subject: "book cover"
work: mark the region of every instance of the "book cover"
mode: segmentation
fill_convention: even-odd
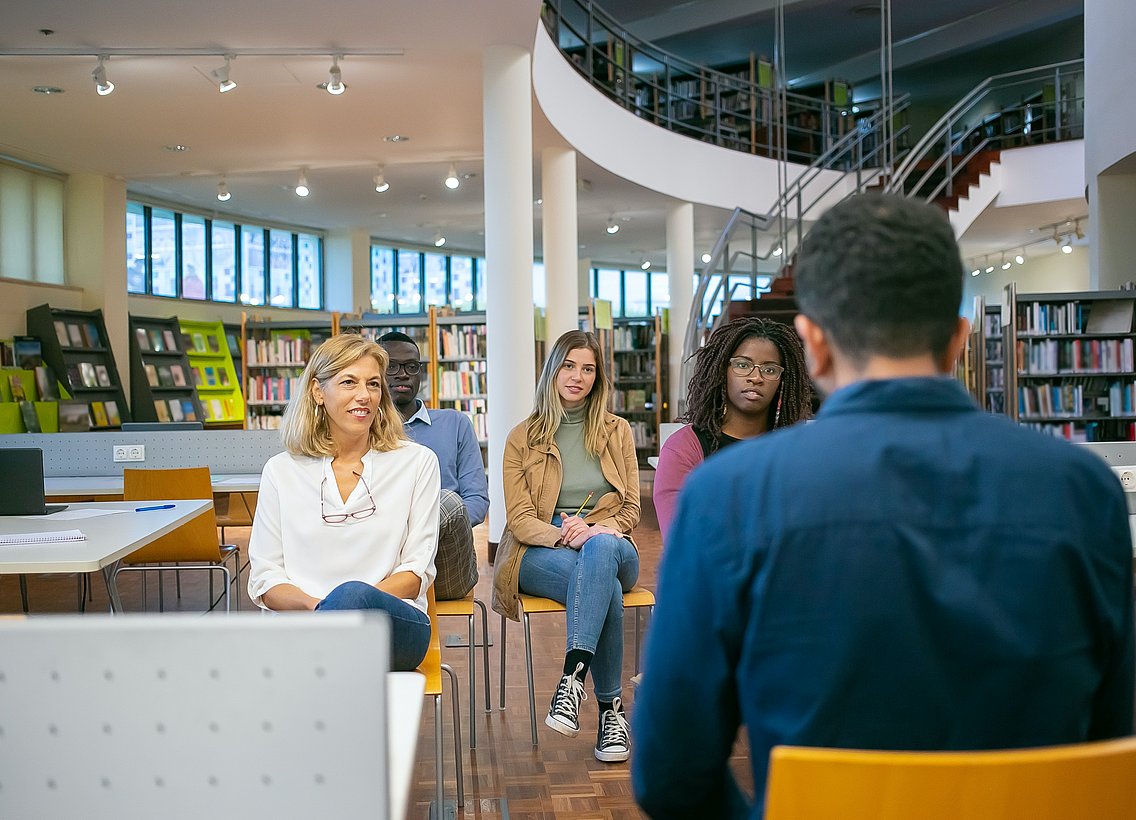
[[[186,386],[187,383],[184,371],[181,365],[170,365],[170,372],[175,386]]]
[[[35,380],[39,399],[45,401],[58,400],[59,396],[57,381],[52,371],[46,365],[42,365],[35,368]]]
[[[90,347],[102,347],[102,341],[96,325],[92,322],[86,322],[84,326],[83,334]]]
[[[89,407],[84,403],[78,402],[60,402],[59,407],[59,418],[60,432],[87,432],[90,428]]]
[[[179,400],[172,399],[168,401],[170,416],[173,421],[184,421],[184,413]]]
[[[108,419],[105,407],[103,402],[97,401],[91,403],[91,411],[93,422],[93,426],[104,427],[108,425]]]
[[[151,346],[152,349],[156,352],[163,352],[165,348],[163,337],[160,329],[154,328],[147,329],[147,331]]]
[[[100,363],[101,364],[95,364],[95,369],[96,379],[99,386],[107,387],[111,386],[111,381],[109,377],[109,373],[106,366]]]
[[[159,382],[161,386],[174,386],[173,378],[171,372],[170,367],[165,365],[159,365],[158,370]]]
[[[16,374],[9,375],[9,383],[11,391],[12,401],[21,402],[27,401],[27,396],[20,375]]]
[[[25,400],[18,402],[23,422],[27,433],[38,433],[42,432],[38,417],[36,413],[34,404],[30,401]]]
[[[206,337],[208,345],[209,352],[216,353],[220,352],[219,340],[218,340],[217,336],[211,334]]]
[[[230,353],[234,357],[239,357],[240,355],[239,342],[237,336],[231,333],[227,333],[226,338]]]
[[[202,421],[207,421],[211,420],[210,409],[209,404],[203,401],[202,406]]]
[[[135,330],[136,341],[141,351],[146,351],[150,350],[150,344],[148,335],[145,328],[138,327]]]
[[[121,426],[121,417],[115,401],[107,401],[104,405],[109,426]]]
[[[193,350],[200,352],[206,352],[207,350],[205,339],[202,333],[198,332],[194,332],[192,335],[193,345]]]
[[[67,329],[70,341],[70,346],[75,347],[83,347],[85,346],[82,332],[78,324],[67,324]]]
[[[231,386],[230,378],[227,369],[223,367],[217,368],[218,381],[220,386]]]
[[[71,387],[83,385],[82,377],[79,365],[74,363],[67,365],[67,374],[69,383]]]
[[[1085,332],[1090,333],[1131,333],[1134,307],[1134,301],[1128,299],[1102,300],[1093,301],[1090,311]]]
[[[193,380],[194,386],[201,386],[203,382],[201,373],[199,368],[191,368],[191,373]]]
[[[162,337],[167,351],[176,352],[179,350],[172,330],[168,329],[164,329],[162,332]]]
[[[190,334],[181,331],[180,336],[180,349],[188,351],[193,349],[193,343]]]
[[[216,386],[217,384],[216,371],[214,367],[209,366],[204,368],[204,374],[205,384],[209,386]]]
[[[191,399],[182,399],[180,403],[181,403],[184,419],[187,421],[196,421],[198,420],[194,403]]]
[[[58,343],[64,347],[70,346],[70,340],[67,331],[67,325],[61,320],[55,320],[53,324],[56,334]]]
[[[212,419],[221,419],[225,417],[223,405],[219,399],[211,399],[209,402]]]
[[[155,411],[159,421],[164,422],[170,421],[170,418],[167,405],[164,400],[156,400],[154,403]]]
[[[89,362],[79,362],[82,384],[87,387],[97,387],[98,383],[94,364]]]
[[[149,386],[154,387],[159,386],[159,380],[156,366],[149,364],[145,364],[144,367]]]

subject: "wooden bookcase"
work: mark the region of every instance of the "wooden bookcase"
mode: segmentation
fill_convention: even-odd
[[[1001,305],[983,305],[983,311],[979,314],[981,325],[983,379],[980,405],[990,412],[1000,414],[1005,413],[1006,401],[1004,378],[1005,374],[1004,345],[1001,323]]]
[[[669,347],[665,314],[652,317],[615,319],[612,334],[612,411],[628,420],[632,429],[640,466],[647,466],[647,457],[658,453],[660,424],[667,420],[668,372],[667,356]]]
[[[131,415],[108,338],[105,322],[101,310],[86,311],[54,308],[45,304],[27,310],[27,333],[40,338],[44,362],[52,368],[67,391],[74,399],[87,405],[92,430],[118,429],[123,421],[132,421]]]
[[[244,354],[243,361],[247,412],[246,425],[247,429],[278,429],[288,401],[298,387],[300,375],[307,364],[311,350],[333,334],[333,328],[324,322],[282,322],[250,320],[246,318],[242,328]]]
[[[130,315],[131,403],[134,421],[169,422],[203,420],[203,411],[195,389],[192,368],[182,344],[181,329],[177,317],[160,318],[142,317]]]
[[[469,416],[484,453],[488,443],[488,405],[485,313],[463,313],[440,317],[433,308],[429,314],[432,340],[430,356],[431,407],[455,409]]]
[[[1006,412],[1011,418],[1045,433],[1075,441],[1136,441],[1136,363],[1133,318],[1136,307],[1136,292],[1128,291],[1043,294],[1017,294],[1014,282],[1005,288],[1001,313],[1005,359]]]
[[[201,420],[209,427],[241,427],[244,417],[244,401],[226,338],[226,330],[221,322],[210,322],[178,320],[182,335],[181,346],[187,356],[191,376],[202,412]]]

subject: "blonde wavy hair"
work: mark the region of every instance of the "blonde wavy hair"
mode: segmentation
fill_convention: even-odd
[[[281,424],[281,437],[285,449],[292,454],[318,457],[336,454],[336,447],[329,428],[326,410],[316,404],[313,387],[317,384],[323,389],[342,371],[361,359],[370,355],[377,363],[381,374],[381,390],[378,410],[371,423],[369,440],[370,448],[382,452],[395,450],[406,437],[401,418],[393,404],[385,376],[389,357],[381,346],[358,335],[349,333],[332,337],[313,350],[308,363],[298,381],[300,388],[289,400]]]
[[[591,350],[595,358],[596,367],[594,384],[585,401],[584,440],[586,451],[593,456],[599,457],[601,446],[601,437],[610,389],[610,384],[605,370],[602,352],[597,337],[589,332],[576,330],[564,333],[554,344],[544,364],[536,388],[534,408],[527,421],[529,446],[546,446],[552,442],[556,431],[566,414],[555,384],[556,377],[568,356],[573,350],[584,349]]]

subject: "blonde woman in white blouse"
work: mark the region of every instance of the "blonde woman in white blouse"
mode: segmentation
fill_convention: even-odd
[[[392,669],[413,670],[423,660],[429,641],[426,593],[435,576],[434,561],[438,535],[439,467],[433,451],[407,440],[386,386],[387,356],[380,346],[354,334],[342,334],[315,348],[284,414],[281,431],[285,452],[270,459],[264,468],[249,546],[251,566],[248,590],[253,601],[269,611],[375,609],[388,613],[392,627]]]

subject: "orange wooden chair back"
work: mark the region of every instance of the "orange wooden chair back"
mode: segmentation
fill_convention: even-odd
[[[210,508],[206,512],[126,557],[124,563],[220,562],[222,559],[214,510]],[[205,467],[173,469],[124,469],[124,500],[133,501],[202,499],[212,500],[213,495],[209,469]]]

